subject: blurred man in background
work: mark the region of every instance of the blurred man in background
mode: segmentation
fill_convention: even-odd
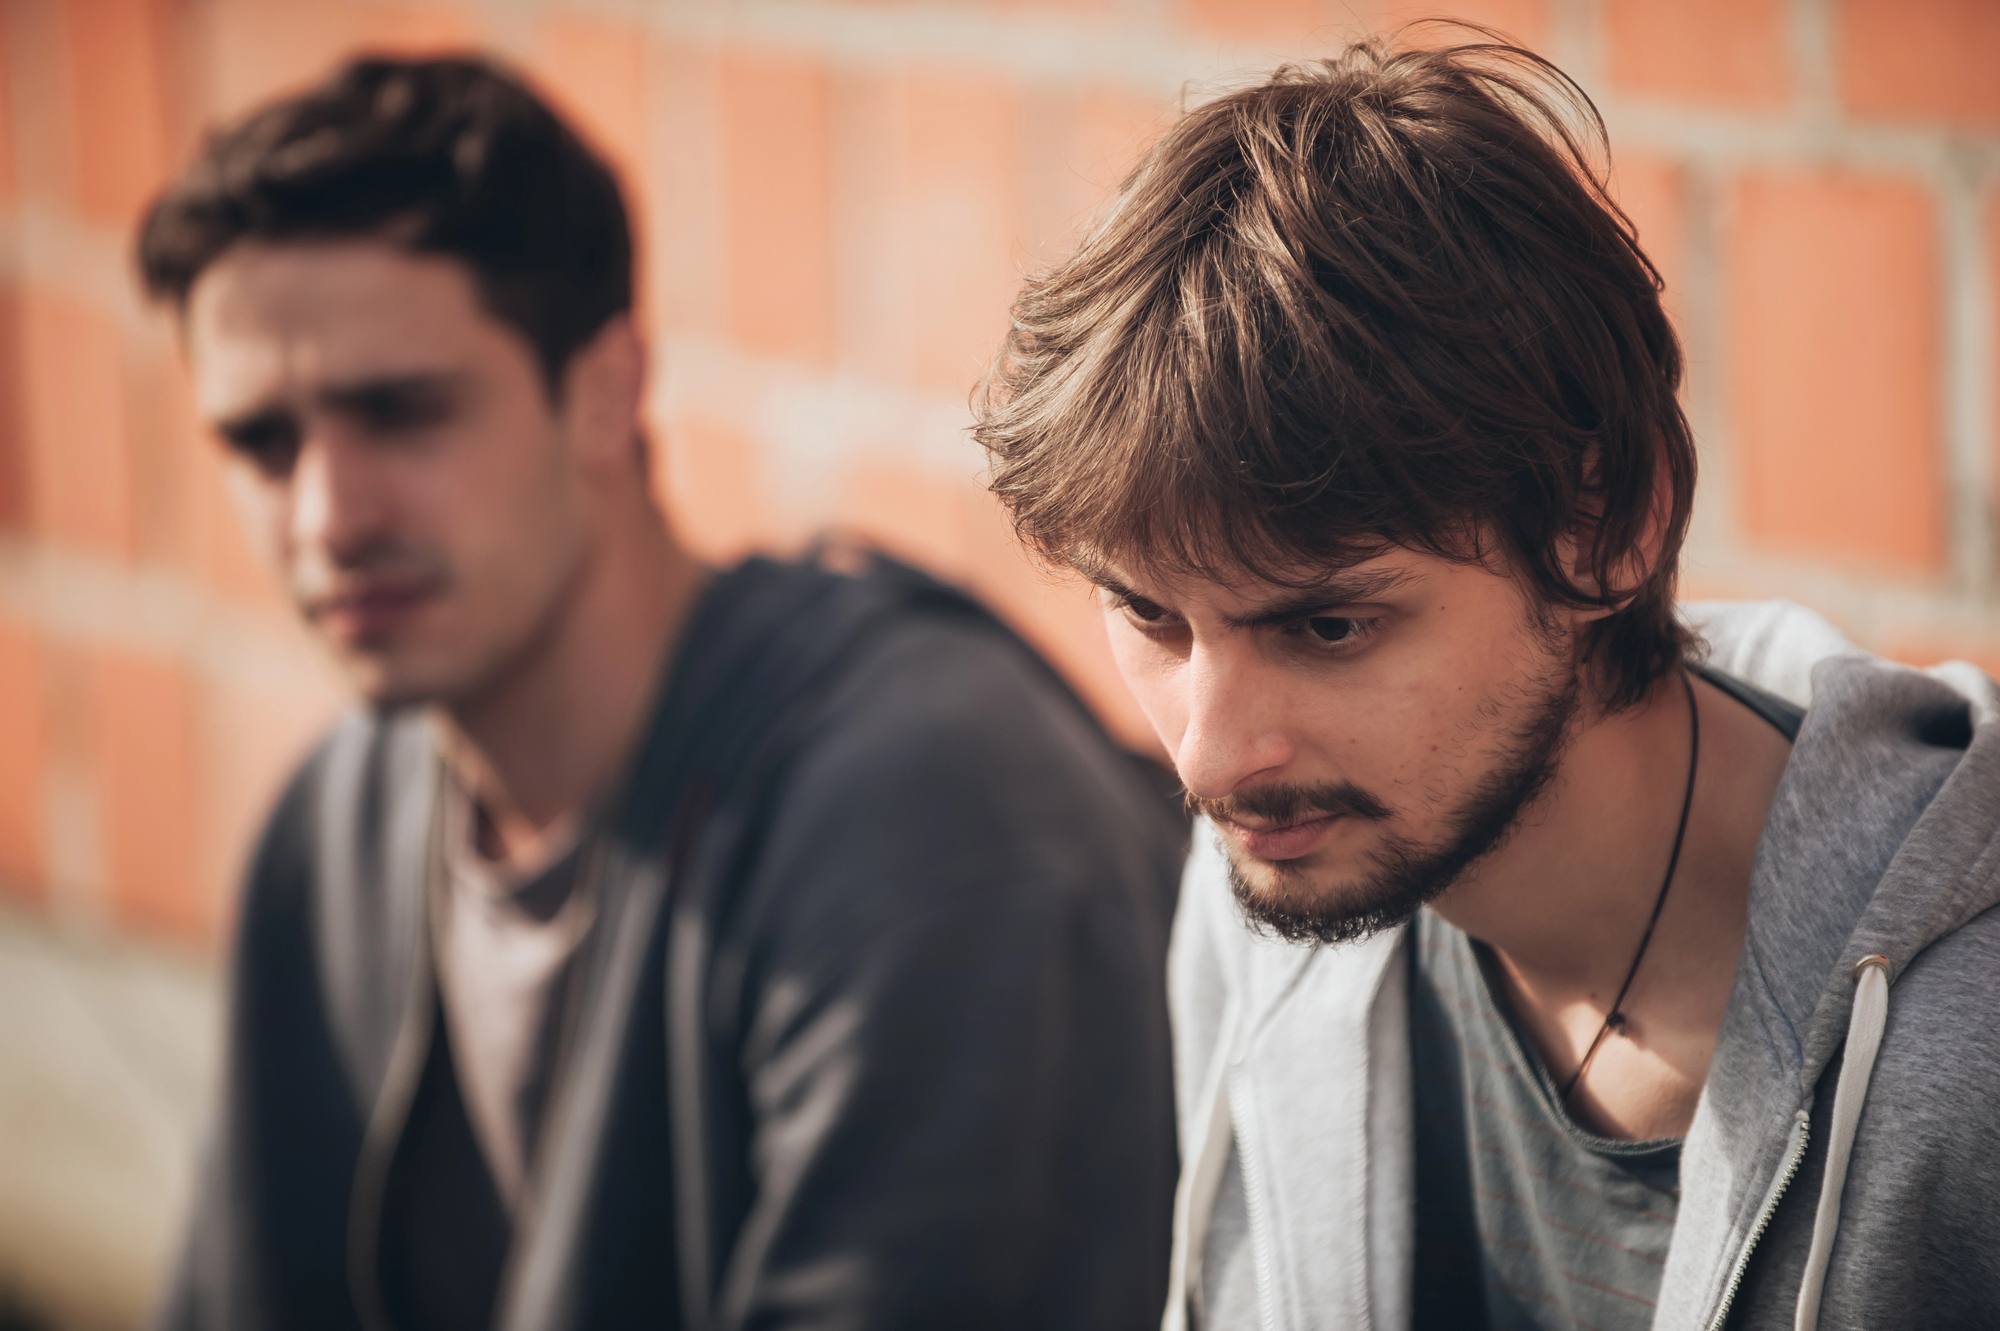
[[[1604,131],[1585,95],[1538,56],[1494,44],[1423,50],[1368,42],[1201,105],[1165,135],[1080,252],[1026,290],[980,426],[998,490],[1042,550],[1098,581],[1117,660],[1205,820],[1182,894],[1171,976],[1185,1161],[1168,1327],[1297,1329],[1945,1327],[1994,1324],[2000,1301],[2000,1067],[1989,1038],[2000,1017],[2000,691],[1970,667],[1925,674],[1861,656],[1798,607],[1727,608],[1690,633],[1673,597],[1696,476],[1676,342],[1652,267],[1592,165]]]
[[[1037,657],[962,596],[893,566],[855,576],[761,560],[716,573],[681,550],[650,493],[640,419],[646,355],[631,320],[632,252],[616,180],[519,82],[479,60],[367,60],[215,137],[145,219],[138,249],[148,291],[179,312],[201,414],[222,444],[248,529],[364,701],[305,764],[281,800],[253,857],[237,942],[225,1097],[168,1322],[172,1327],[1137,1327],[1156,1320],[1164,1275],[1174,1151],[1162,978],[1165,926],[1182,831],[1175,814]]]

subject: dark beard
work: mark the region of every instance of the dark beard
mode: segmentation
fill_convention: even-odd
[[[1312,883],[1307,872],[1275,863],[1275,890],[1262,894],[1244,877],[1233,856],[1227,856],[1233,894],[1253,924],[1290,942],[1336,944],[1359,940],[1410,921],[1419,909],[1449,889],[1473,864],[1502,845],[1524,813],[1544,793],[1556,774],[1578,705],[1580,684],[1573,669],[1559,685],[1547,679],[1527,716],[1505,736],[1495,752],[1496,762],[1447,820],[1445,837],[1434,846],[1392,836],[1368,856],[1376,872],[1333,891]],[[1292,822],[1314,810],[1381,821],[1391,811],[1373,796],[1348,783],[1319,788],[1281,787],[1214,802],[1275,821]],[[1203,801],[1193,802],[1199,811],[1212,813]]]

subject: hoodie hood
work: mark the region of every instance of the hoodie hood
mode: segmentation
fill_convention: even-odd
[[[1796,1038],[1801,1091],[1808,1092],[1844,1033],[1854,962],[1871,953],[1889,957],[1892,982],[1924,948],[2000,902],[1994,857],[2000,825],[2000,697],[1992,680],[1961,661],[1924,671],[1871,658],[1842,638],[1819,616],[1787,602],[1735,606],[1696,603],[1689,616],[1713,648],[1711,665],[1808,708],[1761,838],[1750,891],[1750,916],[1737,996],[1760,999]]]
[[[1767,820],[1753,869],[1743,955],[1702,1100],[1685,1145],[1681,1210],[1662,1286],[1658,1326],[1719,1326],[1756,1242],[1777,1210],[1814,1134],[1834,1140],[1820,1143],[1822,1188],[1836,1199],[1817,1227],[1822,1267],[1839,1223],[1847,1153],[1835,1129],[1829,1069],[1870,1021],[1881,1037],[1884,1014],[1856,1011],[1857,963],[1875,956],[1890,990],[1926,952],[2000,901],[2000,727],[2000,699],[1991,680],[1961,662],[1925,672],[1871,658],[1849,645],[1816,615],[1785,603],[1688,607],[1695,626],[1712,645],[1714,666],[1808,707]],[[1844,1116],[1850,1141],[1869,1088],[1866,1068],[1855,1067]],[[1878,1152],[1863,1152],[1855,1169],[1865,1174]],[[1717,1249],[1737,1259],[1716,1264]]]

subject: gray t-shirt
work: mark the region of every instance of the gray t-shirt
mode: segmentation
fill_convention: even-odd
[[[1496,1000],[1490,951],[1425,909],[1412,930],[1410,1027],[1415,1123],[1417,1245],[1412,1324],[1416,1331],[1474,1328],[1599,1331],[1642,1331],[1652,1325],[1655,1300],[1678,1209],[1679,1138],[1630,1143],[1601,1137],[1577,1126],[1560,1106],[1560,1090],[1526,1037]]]

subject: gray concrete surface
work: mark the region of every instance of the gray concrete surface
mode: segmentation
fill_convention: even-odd
[[[215,973],[183,957],[78,935],[24,914],[0,911],[0,1307],[14,1303],[4,1320],[81,1331],[134,1327],[143,1323],[177,1242],[192,1180],[195,1145],[215,1085],[221,1028],[220,988]]]

